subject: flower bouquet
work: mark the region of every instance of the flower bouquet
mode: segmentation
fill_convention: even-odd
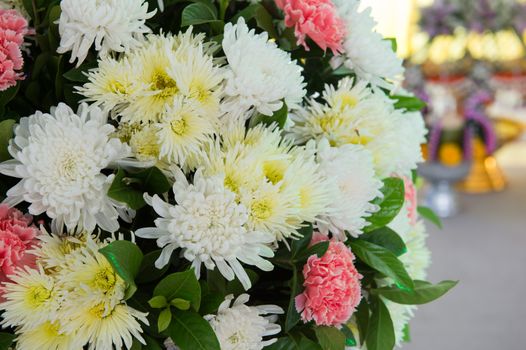
[[[409,337],[408,322],[417,306],[446,294],[457,282],[424,282],[429,261],[425,229],[418,212],[435,221],[432,212],[417,206],[413,178],[426,132],[420,112],[423,103],[410,95],[393,93],[404,70],[389,41],[372,30],[375,25],[369,10],[361,11],[356,0],[263,1],[205,0],[43,0],[2,2],[0,13],[0,198],[0,254],[2,348],[23,349],[179,349],[183,350],[346,349],[390,350]]]

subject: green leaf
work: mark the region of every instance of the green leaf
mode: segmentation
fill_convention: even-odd
[[[406,270],[402,262],[390,251],[385,248],[369,242],[361,240],[356,240],[350,243],[352,252],[363,262],[374,269],[391,278],[403,288],[410,290],[414,288],[413,282]]]
[[[414,280],[414,287],[413,291],[405,291],[401,290],[395,286],[379,288],[380,289],[371,289],[372,294],[380,295],[398,304],[411,305],[420,305],[429,303],[441,297],[457,285],[459,281],[443,281],[435,285],[425,281]]]
[[[171,300],[170,304],[178,309],[185,311],[190,309],[191,303],[188,301],[180,298],[176,298]]]
[[[321,257],[325,254],[329,247],[329,241],[325,241],[316,244],[310,247],[299,254],[297,256],[295,259],[295,262],[302,262],[306,261],[309,257],[313,255],[318,255],[316,256]]]
[[[372,314],[369,324],[369,328],[366,340],[367,348],[369,350],[392,350],[395,345],[395,336],[393,323],[387,308],[381,299],[377,298],[373,303]]]
[[[15,98],[20,88],[21,83],[16,85],[12,87],[11,87],[4,91],[0,92],[0,111],[3,111],[4,107],[12,100]],[[3,114],[3,112],[0,112],[0,118]]]
[[[136,283],[147,283],[152,282],[157,280],[164,275],[170,266],[169,264],[165,265],[162,269],[155,268],[155,262],[159,257],[162,251],[163,250],[157,250],[146,254],[143,259],[141,265],[140,270],[136,278]]]
[[[97,67],[98,65],[97,61],[90,61],[92,62],[88,62],[84,63],[80,66],[78,68],[74,68],[64,73],[63,76],[66,79],[70,81],[75,82],[85,83],[89,81],[87,74],[89,70]]]
[[[369,225],[365,227],[365,231],[368,232],[372,231],[378,228],[384,227],[392,221],[400,211],[405,201],[405,189],[403,180],[399,178],[388,178],[383,180],[384,185],[381,191],[384,196],[373,201],[373,203],[379,206],[380,210],[368,218]]]
[[[123,170],[119,168],[111,185],[108,191],[108,196],[113,199],[120,202],[127,204],[131,209],[137,210],[141,208],[146,205],[143,196],[143,192],[135,189],[125,183],[126,174]]]
[[[291,337],[283,337],[279,338],[276,342],[271,345],[264,348],[264,350],[322,350],[320,346],[314,342],[303,335],[301,335],[299,341]]]
[[[428,220],[434,224],[439,228],[442,229],[443,227],[441,219],[438,216],[433,210],[427,207],[423,206],[418,206],[417,210],[419,214],[419,215]]]
[[[362,346],[364,343],[367,335],[370,315],[369,305],[366,299],[363,297],[355,312],[359,336]]]
[[[14,340],[15,336],[14,334],[2,332],[1,334],[0,332],[0,350],[8,350],[11,346]]]
[[[10,159],[11,157],[8,151],[8,147],[9,143],[13,136],[14,132],[14,126],[16,121],[9,119],[0,122],[0,162]]]
[[[315,333],[320,345],[323,350],[344,350],[346,345],[346,338],[344,334],[336,328],[334,327],[321,326],[315,328]]]
[[[293,268],[293,276],[290,282],[291,291],[288,308],[286,316],[284,328],[285,332],[289,332],[299,321],[301,317],[296,308],[295,303],[295,297],[299,294],[302,287],[302,277],[301,279],[297,268]]]
[[[391,46],[394,53],[395,52],[396,54],[398,47],[398,46],[396,38],[385,38],[384,40],[390,41],[391,42]]]
[[[358,345],[355,337],[353,333],[350,328],[346,325],[344,323],[341,328],[341,332],[345,335],[346,339],[345,342],[346,346],[356,346]]]
[[[403,337],[402,341],[406,343],[410,342],[411,340],[411,336],[409,323],[404,326],[403,333]]]
[[[187,311],[175,310],[172,315],[172,321],[164,333],[171,338],[178,347],[182,350],[221,350],[219,342],[213,330],[208,322],[201,317],[198,313],[191,311]]]
[[[256,20],[257,26],[267,32],[271,38],[277,38],[278,36],[277,32],[274,26],[272,16],[263,5],[259,4],[251,4],[234,16],[231,21],[236,24],[239,17],[244,17],[245,21],[247,22],[253,18]]]
[[[130,350],[142,350],[143,346],[139,340],[135,338],[134,337]]]
[[[171,186],[165,175],[157,167],[151,167],[153,168],[146,169],[140,172],[132,174],[129,176],[135,179],[139,179],[147,192],[150,194],[162,194],[167,192],[170,190]]]
[[[201,290],[200,285],[195,275],[194,268],[186,271],[174,273],[169,275],[160,281],[155,288],[153,293],[155,296],[162,295],[169,301],[178,298],[186,300],[190,302],[194,310],[199,310],[201,299]]]
[[[249,123],[249,127],[253,127],[259,124],[264,124],[268,126],[275,124],[281,129],[285,126],[288,116],[288,107],[284,101],[282,107],[278,110],[274,112],[272,116],[269,116],[261,114],[257,114],[251,118]]]
[[[203,3],[193,3],[184,8],[182,14],[181,25],[182,27],[213,22],[220,22],[217,18],[217,13],[214,12],[212,7],[208,6]]]
[[[146,334],[143,335],[146,342],[145,349],[146,350],[163,350],[163,349],[159,344],[157,340],[151,337]]]
[[[201,297],[203,298],[202,299],[199,311],[201,314],[206,315],[216,313],[220,305],[224,300],[224,296],[218,293],[213,292]]]
[[[158,322],[158,332],[162,332],[168,328],[172,319],[172,314],[170,309],[169,307],[164,309],[163,309],[159,315]]]
[[[118,240],[111,243],[105,247],[102,248],[98,251],[105,256],[116,272],[128,285],[125,295],[126,300],[133,296],[137,288],[134,280],[140,268],[143,255],[139,247],[135,244],[131,242],[122,240]]]
[[[148,302],[148,304],[153,308],[157,308],[155,309],[167,307],[168,303],[165,297],[161,295],[157,296],[155,296],[151,298]]]
[[[394,105],[396,109],[404,109],[411,112],[416,112],[421,111],[426,107],[426,103],[420,99],[414,96],[400,96],[396,95],[390,97],[395,100],[395,105]]]
[[[307,224],[309,225],[303,227],[299,230],[299,234],[302,236],[298,239],[292,240],[291,247],[291,252],[292,258],[296,257],[297,255],[306,249],[307,249],[310,244],[312,240],[313,231],[313,227],[312,224]]]
[[[393,230],[388,227],[383,227],[367,233],[361,235],[358,239],[361,239],[385,248],[393,252],[396,256],[400,256],[407,252],[407,248],[404,242],[400,236]]]

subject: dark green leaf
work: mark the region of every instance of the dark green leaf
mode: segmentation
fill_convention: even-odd
[[[370,290],[372,294],[378,294],[398,304],[411,305],[419,305],[429,303],[441,297],[458,284],[458,281],[443,281],[435,285],[425,281],[414,280],[414,287],[413,291],[407,291],[401,290],[395,286]]]
[[[8,151],[9,142],[13,137],[15,121],[10,119],[0,122],[0,162],[10,159],[11,157]]]
[[[366,340],[367,348],[369,350],[392,350],[395,345],[395,336],[393,323],[387,308],[381,299],[377,298],[373,304],[372,313],[369,324],[369,328]]]
[[[88,82],[87,72],[91,69],[96,68],[99,64],[95,61],[91,61],[93,62],[88,62],[84,63],[80,66],[78,68],[74,68],[70,70],[63,74],[63,77],[68,80],[73,82],[77,82],[84,83]]]
[[[145,334],[144,336],[146,343],[146,344],[144,347],[145,350],[163,350],[163,349],[159,344],[159,342],[155,339]]]
[[[426,107],[426,103],[418,98],[413,96],[391,96],[391,98],[395,100],[395,108],[398,109],[404,109],[408,111],[412,111],[417,112],[422,110]]]
[[[341,328],[341,332],[345,335],[346,339],[345,342],[346,346],[356,346],[358,345],[355,337],[353,333],[350,328],[346,325],[344,323]]]
[[[209,323],[198,314],[192,311],[187,311],[175,310],[172,315],[172,322],[164,333],[171,338],[178,347],[182,350],[220,350],[220,345],[214,332]]]
[[[378,198],[372,202],[379,206],[380,210],[368,218],[369,225],[364,228],[368,232],[385,226],[391,222],[401,210],[405,200],[405,192],[403,179],[397,178],[388,178],[383,180],[384,185],[381,191],[383,194],[383,198]]]
[[[315,333],[317,338],[320,345],[323,350],[345,350],[345,342],[346,338],[344,334],[336,328],[334,327],[321,326],[315,328]]]
[[[143,197],[143,192],[135,189],[125,183],[126,174],[123,169],[118,169],[112,184],[108,191],[108,196],[113,199],[120,202],[127,204],[131,209],[137,210],[141,208],[146,204]]]
[[[383,227],[368,233],[362,234],[359,238],[387,249],[394,253],[396,256],[400,256],[407,252],[407,248],[404,242],[400,236],[394,231],[388,227]]]
[[[251,118],[250,123],[250,127],[257,125],[262,123],[268,126],[273,124],[277,125],[281,130],[285,126],[288,116],[288,108],[285,102],[283,102],[283,106],[279,110],[275,111],[273,115],[269,116],[261,114],[257,114]]]
[[[367,335],[370,313],[369,305],[366,299],[362,298],[361,302],[357,308],[356,313],[355,312],[357,322],[358,330],[360,337],[361,344],[363,344]]]
[[[14,340],[15,336],[14,334],[2,332],[1,334],[0,332],[0,350],[8,350],[11,346]]]
[[[171,186],[166,177],[157,167],[151,167],[153,168],[146,169],[138,173],[131,174],[130,177],[141,180],[141,182],[145,189],[149,194],[160,194],[168,192],[170,190]]]
[[[4,91],[0,92],[0,109],[4,110],[3,109],[17,94],[20,88],[20,84],[14,85],[16,86],[11,87]],[[1,117],[3,113],[0,113],[0,117]]]
[[[295,297],[299,294],[302,287],[302,280],[299,275],[297,268],[293,268],[293,276],[290,282],[291,292],[288,308],[285,321],[285,326],[284,328],[285,332],[289,332],[299,321],[301,317],[296,308],[295,303]]]
[[[303,227],[299,230],[299,234],[302,236],[298,239],[292,240],[291,247],[291,251],[293,259],[297,254],[298,254],[307,249],[310,244],[312,240],[313,230],[313,226],[310,224],[306,225],[308,226]]]
[[[238,17],[244,17],[245,21],[247,22],[253,18],[256,20],[257,26],[267,32],[271,38],[277,38],[278,35],[274,26],[273,22],[272,17],[265,7],[260,4],[251,4],[241,11],[235,16],[231,19],[233,23],[237,23]]]
[[[427,207],[423,206],[418,206],[417,210],[419,214],[419,215],[428,220],[434,224],[441,229],[443,228],[442,222],[441,220],[435,212],[431,209]]]
[[[184,8],[182,14],[181,25],[182,27],[218,21],[216,12],[215,14],[211,7],[206,5],[202,3],[193,3]]]
[[[155,262],[159,257],[161,253],[161,250],[157,250],[146,254],[143,259],[141,265],[140,270],[136,278],[136,283],[148,283],[156,280],[163,276],[169,268],[170,266],[169,264],[165,266],[161,269],[155,268]]]
[[[299,262],[303,262],[307,260],[310,256],[315,255],[319,257],[321,257],[325,254],[329,247],[329,241],[325,241],[316,244],[308,248],[296,256],[295,261]]]
[[[183,310],[189,310],[191,305],[189,301],[180,298],[176,298],[171,300],[170,304],[178,309]]]
[[[278,341],[271,345],[264,348],[264,350],[322,350],[320,346],[311,340],[307,338],[303,335],[301,335],[299,341],[291,337],[282,337],[278,339]]]
[[[224,300],[224,296],[218,293],[214,293],[212,292],[202,297],[201,305],[199,311],[202,315],[212,314],[216,313],[220,305]]]
[[[143,255],[139,247],[135,244],[131,242],[122,240],[118,240],[111,243],[105,247],[100,249],[99,252],[105,256],[116,272],[128,285],[125,296],[125,299],[129,299],[135,292],[137,288],[134,280],[140,268]]]
[[[169,301],[178,298],[190,301],[191,304],[194,310],[199,310],[201,299],[201,290],[200,285],[196,277],[193,268],[187,271],[174,273],[169,275],[160,281],[155,288],[153,294],[156,295],[162,295]]]
[[[159,315],[158,322],[158,332],[162,332],[168,328],[172,319],[172,314],[170,309],[169,307],[162,310]]]
[[[130,349],[131,350],[142,350],[143,348],[143,346],[138,339],[134,338],[133,341],[132,345]]]
[[[363,262],[374,269],[391,278],[404,289],[412,290],[414,286],[413,282],[406,270],[402,262],[390,251],[385,248],[369,242],[361,240],[357,240],[350,243],[353,253]]]

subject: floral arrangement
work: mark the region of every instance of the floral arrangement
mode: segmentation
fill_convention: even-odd
[[[19,349],[159,349],[202,350],[350,349],[391,350],[409,337],[408,323],[417,306],[437,299],[457,284],[449,280],[434,284],[424,281],[430,260],[425,229],[419,214],[434,220],[433,214],[417,205],[414,174],[426,134],[419,99],[395,92],[404,70],[390,43],[375,32],[370,10],[360,11],[356,0],[179,1],[111,0],[14,0],[2,3],[0,11],[0,189],[0,274],[1,344]]]

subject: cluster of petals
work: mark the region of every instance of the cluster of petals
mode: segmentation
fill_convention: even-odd
[[[332,240],[326,253],[321,257],[314,255],[309,257],[303,269],[304,283],[304,292],[295,298],[296,308],[304,322],[314,321],[316,325],[334,326],[339,327],[348,321],[361,300],[361,286],[360,281],[362,277],[354,266],[354,255],[344,243]],[[316,233],[313,238],[312,244],[318,243],[328,239],[324,234]]]
[[[8,280],[8,276],[13,274],[18,267],[34,265],[36,256],[30,253],[37,243],[37,238],[39,231],[32,223],[32,215],[25,215],[20,211],[5,204],[0,204],[0,281],[4,281]]]
[[[29,33],[27,20],[15,10],[6,10],[0,9],[0,91],[3,91],[10,87],[16,85],[16,81],[22,79],[23,75],[19,72],[23,66],[21,47],[24,41],[24,36]]]
[[[298,44],[302,45],[308,50],[306,42],[306,37],[311,38],[318,46],[324,50],[331,49],[334,54],[340,54],[343,50],[343,44],[346,34],[346,26],[345,21],[339,16],[336,5],[331,0],[276,0],[277,6],[285,12],[285,25],[288,27],[294,27]]]

